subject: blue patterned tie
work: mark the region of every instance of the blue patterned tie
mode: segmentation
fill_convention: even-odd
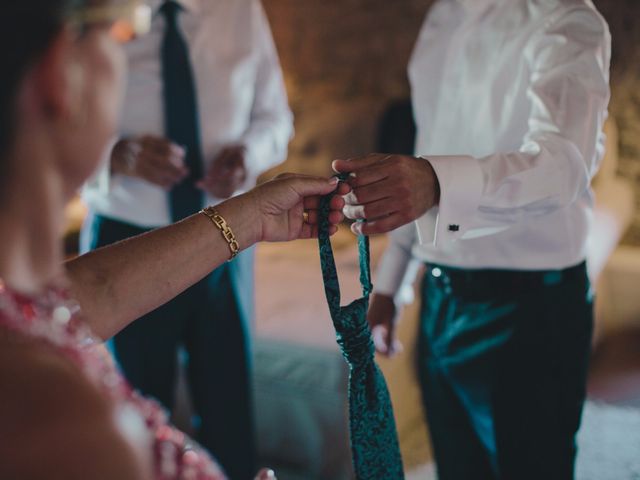
[[[330,312],[336,331],[337,341],[350,368],[349,385],[349,407],[350,439],[356,480],[399,480],[404,478],[402,460],[400,452],[392,406],[385,379],[374,361],[374,349],[367,320],[368,300],[372,288],[369,261],[369,237],[359,236],[358,241],[360,264],[360,281],[363,291],[363,297],[344,307],[341,306],[340,291],[335,262],[329,236],[329,221],[330,201],[332,194],[322,198],[320,209],[319,241],[321,264],[326,295]]]
[[[173,222],[178,221],[196,212],[203,207],[203,194],[194,184],[203,177],[203,172],[200,127],[199,123],[196,88],[191,65],[188,47],[178,24],[178,18],[181,8],[175,1],[169,0],[164,2],[160,10],[165,17],[166,27],[161,48],[165,128],[167,138],[186,149],[186,164],[191,174],[182,182],[174,187],[170,193],[170,209]]]

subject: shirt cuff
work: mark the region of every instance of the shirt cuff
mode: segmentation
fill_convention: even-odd
[[[84,188],[87,189],[87,188],[100,195],[107,196],[116,182],[117,176],[112,175],[111,170],[111,156],[113,149],[120,139],[114,136],[109,142],[102,156],[101,162],[94,173],[86,183]]]
[[[437,208],[432,209],[416,221],[420,244],[432,243],[435,247],[440,243],[448,243],[460,239],[472,226],[473,220],[477,213],[483,189],[484,182],[483,173],[477,159],[469,156],[430,156],[424,158],[431,164],[437,176],[440,188],[440,201]]]
[[[400,291],[405,279],[406,273],[412,257],[407,251],[392,243],[386,250],[377,267],[374,288],[374,293],[395,297]]]
[[[248,175],[256,178],[277,163],[272,160],[274,156],[273,140],[272,137],[250,129],[242,135],[236,143],[242,145],[246,148],[246,167]]]

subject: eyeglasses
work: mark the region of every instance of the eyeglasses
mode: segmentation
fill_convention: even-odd
[[[151,7],[139,1],[133,1],[126,5],[112,6],[101,6],[89,7],[80,10],[71,16],[70,21],[72,25],[76,25],[82,28],[91,25],[110,24],[109,32],[113,39],[120,43],[126,43],[149,32],[151,26],[152,12]]]

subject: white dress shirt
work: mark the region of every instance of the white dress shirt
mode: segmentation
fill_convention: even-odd
[[[603,124],[606,118],[609,96],[610,35],[606,23],[589,0],[440,0],[434,4],[423,26],[409,68],[417,130],[416,153],[431,162],[441,185],[441,203],[415,222],[391,233],[391,243],[378,269],[377,292],[393,295],[397,292],[411,257],[427,262],[468,269],[489,268],[525,270],[562,269],[583,262],[593,203],[590,183],[603,155]]]
[[[243,190],[251,188],[260,174],[284,160],[293,130],[292,115],[289,108],[280,65],[267,18],[259,0],[179,0],[184,9],[179,18],[182,31],[188,44],[196,83],[205,173],[207,167],[226,145],[244,144],[247,148],[247,179]],[[149,1],[154,13],[151,32],[126,46],[129,70],[120,134],[126,136],[149,134],[164,136],[163,89],[161,67],[161,44],[164,33],[164,16],[158,11],[162,0]],[[84,189],[83,198],[94,212],[143,227],[163,226],[171,222],[168,193],[163,189],[143,180],[121,175],[110,176],[106,160],[104,166]],[[219,199],[207,197],[204,205],[219,203]]]

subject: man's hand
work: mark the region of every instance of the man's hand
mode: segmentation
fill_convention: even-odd
[[[111,159],[111,168],[113,173],[131,176],[142,179],[159,186],[170,191],[175,185],[179,183],[190,173],[185,164],[185,152],[183,148],[164,138],[148,135],[121,139],[112,150]]]
[[[340,173],[350,173],[351,177],[348,182],[352,188],[352,192],[345,196],[346,205],[344,211],[346,217],[353,219],[367,219],[365,223],[357,222],[352,225],[353,233],[368,235],[389,232],[418,218],[439,202],[440,193],[438,179],[430,163],[424,159],[403,155],[372,154],[366,157],[349,160],[337,160],[333,162],[333,169]]]
[[[245,162],[246,152],[246,147],[239,145],[235,145],[224,148],[212,162],[205,176],[201,181],[197,183],[197,186],[215,198],[225,199],[231,197],[236,191],[242,187],[247,178],[247,174]]]
[[[371,299],[370,305],[367,317],[370,326],[375,347],[377,352],[386,357],[391,357],[403,350],[401,343],[396,338],[397,314],[395,303],[393,297],[386,295],[378,294],[374,294]]]

